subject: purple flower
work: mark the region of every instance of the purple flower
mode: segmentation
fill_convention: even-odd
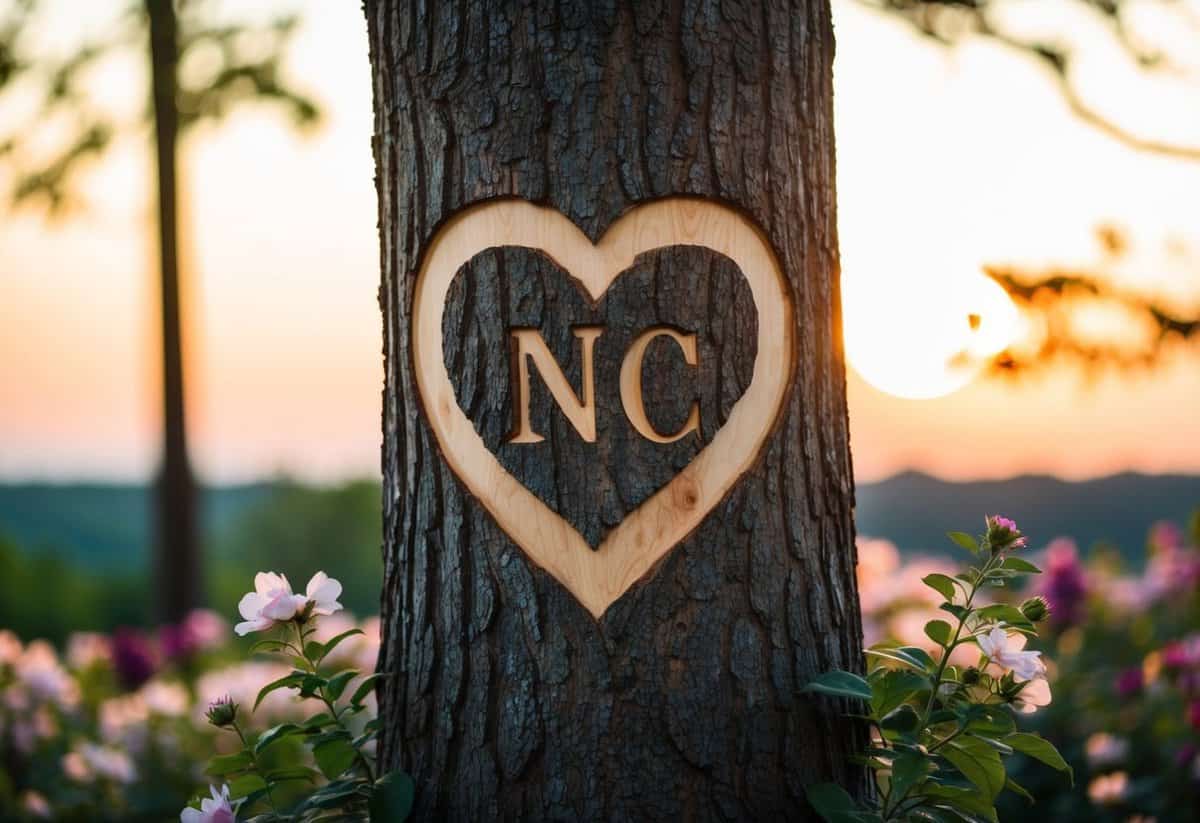
[[[1133,697],[1140,693],[1143,687],[1143,673],[1141,667],[1132,667],[1121,672],[1118,676],[1115,682],[1115,689],[1118,696],[1123,699]]]
[[[1082,620],[1088,592],[1088,584],[1085,569],[1080,561],[1074,540],[1059,538],[1051,543],[1046,552],[1044,573],[1039,582],[1038,591],[1050,603],[1051,622],[1060,628],[1074,625]]]
[[[225,620],[214,612],[202,609],[196,609],[189,613],[181,623],[164,625],[158,631],[158,642],[164,656],[171,660],[186,660],[201,651],[218,647],[223,644],[228,634],[229,627]]]
[[[153,644],[146,635],[132,628],[119,628],[113,633],[111,642],[113,666],[122,684],[128,689],[136,689],[152,677],[158,667],[158,658]]]
[[[1190,764],[1196,756],[1198,752],[1197,748],[1194,744],[1188,743],[1181,747],[1175,754],[1174,760],[1176,767],[1183,768]]]
[[[986,517],[986,540],[993,553],[1024,548],[1027,544],[1027,537],[1022,534],[1016,524],[1012,519],[999,515]]]

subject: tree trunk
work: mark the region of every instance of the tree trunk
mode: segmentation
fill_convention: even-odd
[[[202,569],[196,530],[196,494],[188,458],[186,438],[178,250],[177,161],[178,116],[176,94],[178,51],[177,18],[172,0],[144,0],[150,30],[150,62],[155,131],[161,311],[163,402],[163,460],[156,486],[156,516],[154,568],[157,619],[175,622],[201,603]]]
[[[381,689],[381,763],[415,776],[419,820],[808,820],[803,785],[832,779],[861,792],[863,776],[846,762],[863,734],[833,703],[798,693],[807,680],[830,667],[860,667],[861,631],[854,577],[853,494],[840,334],[831,98],[832,34],[827,0],[779,2],[412,3],[366,0],[374,83],[386,370],[383,419],[384,561],[382,671],[396,673]],[[740,253],[764,243],[778,280]],[[763,439],[721,452],[753,423]],[[623,552],[629,561],[617,572],[600,560]],[[622,273],[587,269],[620,258]],[[759,385],[778,377],[778,395]]]

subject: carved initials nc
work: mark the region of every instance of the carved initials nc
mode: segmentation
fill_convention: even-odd
[[[511,330],[515,408],[515,424],[507,443],[535,443],[543,441],[544,437],[533,430],[530,419],[530,361],[537,368],[554,401],[584,441],[596,442],[596,427],[593,352],[596,339],[602,334],[602,327],[582,326],[573,329],[574,336],[582,343],[582,400],[575,392],[540,334],[534,329]],[[669,337],[678,345],[687,364],[694,367],[698,364],[696,337],[668,327],[654,327],[645,331],[634,340],[623,359],[619,378],[621,402],[631,425],[646,439],[663,444],[675,442],[700,427],[699,404],[693,401],[687,420],[677,432],[667,435],[659,434],[646,415],[641,386],[643,359],[648,345],[659,336]]]

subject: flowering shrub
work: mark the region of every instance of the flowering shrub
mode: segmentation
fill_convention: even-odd
[[[1056,773],[1021,755],[1004,760],[1008,774],[1037,798],[1036,819],[1110,821],[1191,821],[1200,819],[1200,553],[1200,517],[1187,534],[1169,523],[1154,527],[1148,541],[1148,560],[1142,572],[1125,571],[1114,549],[1098,546],[1086,560],[1072,541],[1062,538],[1027,556],[1045,571],[1025,579],[1027,585],[1018,593],[1019,578],[1011,579],[1007,588],[980,591],[975,601],[1006,603],[1019,608],[1021,600],[1040,595],[1048,602],[1049,616],[1037,626],[1047,677],[1053,683],[1054,701],[1017,719],[1053,742],[1081,780],[1070,787]],[[942,595],[923,585],[920,579],[936,571],[939,561],[918,556],[903,564],[894,546],[885,540],[859,539],[859,584],[867,642],[914,647],[936,657],[939,648],[924,632],[924,623],[937,618]],[[1000,819],[1019,819],[1026,801],[1007,791],[996,800]],[[970,666],[981,650],[961,646],[950,655],[951,665]]]
[[[1026,599],[1019,607],[1003,603],[981,604],[978,597],[985,590],[1005,587],[1021,576],[1041,572],[1033,563],[1014,555],[1028,543],[1013,521],[997,515],[986,519],[986,532],[977,540],[961,532],[949,535],[974,560],[954,577],[932,571],[921,580],[938,597],[941,616],[925,622],[923,629],[935,652],[913,645],[876,644],[866,651],[872,662],[867,678],[845,671],[832,671],[807,684],[806,691],[851,699],[865,707],[874,740],[861,759],[875,774],[879,789],[869,808],[859,808],[844,789],[831,783],[808,787],[809,802],[830,822],[899,820],[946,821],[997,820],[996,800],[1004,789],[1033,801],[1031,794],[1006,773],[1006,758],[1020,752],[1069,775],[1072,770],[1052,744],[1037,735],[1018,731],[1013,713],[1031,713],[1051,702],[1042,653],[1024,649],[1026,638],[1038,636],[1035,624],[1049,616],[1047,601],[1040,597]],[[958,665],[952,662],[960,650],[966,650],[976,662]]]
[[[235,645],[229,623],[214,612],[200,609],[176,625],[163,626],[152,632],[125,629],[108,636],[92,633],[73,633],[61,654],[42,640],[24,643],[11,632],[0,630],[0,819],[83,821],[163,820],[174,817],[205,780],[205,761],[215,752],[223,755],[235,752],[236,736],[211,726],[204,713],[210,704],[226,694],[244,707],[237,719],[247,739],[258,740],[267,726],[309,720],[306,702],[285,688],[272,691],[253,709],[261,687],[292,672],[291,662],[276,654],[248,661]],[[311,613],[305,624],[308,642],[326,644],[343,635],[321,664],[371,673],[378,655],[379,619],[357,622],[340,612],[315,618]],[[263,758],[274,769],[303,768],[307,763],[303,747],[286,738],[271,746]],[[280,801],[296,807],[304,796],[329,784],[317,769],[312,783],[298,781],[277,791]],[[359,735],[375,713],[373,694],[362,695],[354,720]],[[229,801],[241,810],[251,808],[236,795],[242,784],[233,778]],[[364,678],[358,677],[346,685],[345,695],[355,695]],[[219,786],[207,801],[210,811],[224,794]],[[198,817],[188,814],[183,820],[222,820],[221,816]]]
[[[323,665],[336,659],[337,647],[363,630],[352,627],[324,641],[317,637],[316,619],[340,611],[341,584],[319,571],[309,582],[304,595],[294,594],[286,576],[264,571],[255,577],[255,590],[243,596],[238,608],[245,620],[234,628],[238,634],[279,629],[276,638],[259,641],[254,647],[289,659],[291,670],[260,688],[254,701],[255,710],[271,695],[288,689],[298,698],[319,703],[318,711],[299,722],[283,722],[249,737],[239,721],[240,706],[229,696],[217,698],[205,713],[210,725],[233,732],[239,744],[234,752],[212,758],[208,772],[233,779],[233,787],[210,788],[211,796],[180,814],[183,823],[232,823],[236,812],[262,807],[255,821],[366,820],[404,821],[411,810],[414,786],[407,774],[397,771],[377,777],[372,756],[378,721],[353,722],[365,711],[379,673],[363,674],[352,667],[329,672]],[[317,770],[305,765],[271,763],[266,756],[288,740],[300,741],[309,749]],[[296,782],[316,786],[289,807],[278,796],[282,786]]]
[[[945,575],[945,560],[902,557],[887,540],[859,540],[859,586],[867,641],[878,646],[869,677],[825,684],[835,693],[848,682],[859,697],[884,685],[891,702],[911,684],[911,697],[892,706],[873,702],[879,737],[863,761],[880,772],[879,787],[896,797],[894,765],[917,771],[911,799],[944,782],[951,794],[971,782],[951,760],[976,737],[994,748],[1011,786],[996,797],[999,820],[1030,814],[1013,786],[1023,786],[1038,800],[1033,819],[1126,823],[1200,821],[1200,519],[1189,532],[1163,524],[1150,533],[1148,561],[1142,571],[1123,570],[1117,553],[1103,547],[1087,555],[1063,538],[1036,552],[1013,541],[993,553],[994,526],[1019,534],[1012,523],[995,522],[981,541],[956,537],[973,549],[966,578]],[[356,621],[341,610],[335,581],[319,575],[298,594],[282,576],[265,575],[239,609],[246,634],[268,639],[249,660],[224,617],[197,610],[176,626],[71,635],[61,649],[0,630],[0,820],[124,821],[272,819],[271,798],[283,817],[362,817],[377,783],[344,743],[375,770],[369,725],[375,714],[373,693],[358,694],[378,659],[379,618]],[[1019,749],[1034,745],[1030,731],[1053,741],[1080,780],[1075,786]],[[880,820],[880,807],[836,816],[837,789],[813,789],[836,820]],[[920,807],[909,815],[924,820],[960,820],[944,809]],[[403,807],[408,782],[397,775],[387,786]],[[995,772],[991,754],[978,754],[980,780]],[[973,719],[954,740],[940,743],[959,726],[959,710]],[[325,683],[306,696],[301,671]],[[905,724],[921,721],[932,696],[929,724],[910,732]],[[972,812],[959,804],[960,818],[989,819],[983,810]],[[952,643],[935,620],[962,631]],[[1045,571],[1038,576],[1017,565],[1030,560]],[[892,802],[891,819],[903,816],[906,803]],[[325,733],[340,741],[314,752]],[[330,769],[350,763],[341,773],[327,777],[320,761]],[[936,698],[932,677],[945,660]],[[905,734],[923,741],[905,751]],[[1025,646],[1037,626],[1037,651]],[[263,686],[290,678],[292,683],[264,691]],[[363,672],[337,684],[344,672]]]

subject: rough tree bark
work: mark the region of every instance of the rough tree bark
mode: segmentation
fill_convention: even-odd
[[[861,790],[861,776],[845,763],[861,730],[838,716],[838,707],[799,694],[799,687],[824,669],[859,666],[861,633],[854,579],[853,500],[840,334],[831,98],[832,36],[828,0],[720,2],[518,2],[424,3],[366,0],[374,83],[385,341],[383,670],[397,673],[381,690],[381,761],[415,776],[418,820],[807,819],[802,785],[827,778]],[[792,291],[795,328],[792,385],[774,429],[753,466],[695,530],[597,621],[557,582],[527,558],[447,468],[416,391],[410,335],[414,281],[430,238],[458,209],[511,195],[558,209],[595,241],[635,204],[670,195],[697,195],[730,205],[752,218],[773,245]],[[755,356],[756,314],[736,265],[706,249],[676,247],[643,255],[594,307],[547,256],[509,247],[480,253],[454,277],[444,321],[445,362],[461,406],[504,467],[594,544],[710,441],[750,379]],[[516,327],[538,329],[576,392],[581,388],[581,347],[571,328],[603,325],[595,350],[597,442],[584,443],[535,377],[531,414],[545,443],[504,443],[513,422],[508,335]],[[662,433],[678,429],[694,400],[700,404],[700,434],[662,445],[637,437],[625,420],[615,388],[621,358],[634,335],[654,324],[696,333],[700,365],[689,369],[665,338],[647,349],[642,386],[650,422]]]

